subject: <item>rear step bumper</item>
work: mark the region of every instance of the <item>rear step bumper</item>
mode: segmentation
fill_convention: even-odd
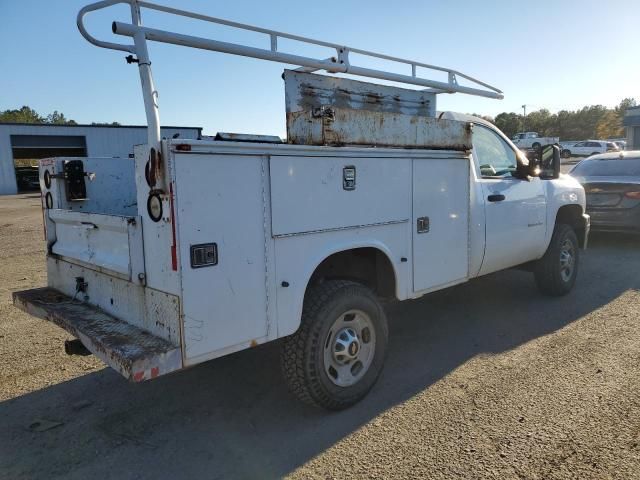
[[[180,348],[163,339],[135,326],[111,316],[96,307],[76,301],[52,288],[38,288],[13,293],[13,302],[15,306],[34,316],[50,321],[61,327],[80,340],[85,347],[107,364],[119,372],[126,378],[134,382],[141,382],[182,368],[182,360]]]

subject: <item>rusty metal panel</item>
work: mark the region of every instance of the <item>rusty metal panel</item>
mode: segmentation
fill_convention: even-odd
[[[168,341],[177,346],[181,345],[180,330],[180,314],[179,297],[115,277],[85,266],[79,265],[50,256],[47,259],[48,281],[49,286],[69,296],[74,296],[76,289],[76,277],[82,277],[87,284],[86,290],[82,295],[84,301],[98,308],[111,316],[122,319],[131,324],[147,331]]]
[[[46,287],[12,293],[15,306],[34,316],[53,322],[81,341],[85,347],[107,364],[131,381],[138,382],[156,377],[182,368],[181,350],[170,342],[135,326],[111,316],[97,308],[69,297],[54,289]]]
[[[345,109],[363,110],[374,112],[384,112],[431,117],[435,116],[436,97],[434,93],[382,85],[342,78],[286,70],[284,70],[286,113],[310,110],[324,106],[330,106]]]
[[[294,144],[344,146],[342,145],[362,145],[386,147],[417,148],[445,150],[470,150],[472,146],[472,123],[395,113],[377,112],[329,107],[321,111],[311,110],[287,113],[288,142]]]
[[[374,84],[347,79],[287,70],[284,75],[287,123],[288,143],[295,144],[340,146],[345,145],[360,145],[411,148],[462,150],[471,150],[471,127],[470,123],[435,118],[435,93]]]

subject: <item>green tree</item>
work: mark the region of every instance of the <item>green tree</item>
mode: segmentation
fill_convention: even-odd
[[[555,130],[552,116],[548,109],[543,109],[529,113],[526,118],[526,130],[538,132],[540,136],[552,136]]]
[[[47,116],[45,123],[51,124],[62,125],[78,125],[74,120],[67,119],[64,115],[56,110]]]
[[[562,110],[555,114],[551,114],[548,109],[542,109],[529,113],[526,118],[514,112],[503,112],[495,117],[494,124],[509,137],[524,129],[537,132],[542,136],[558,137],[562,140],[571,140],[602,139],[620,137],[624,135],[622,123],[626,109],[636,105],[636,100],[632,98],[625,98],[615,108],[610,108],[600,105],[587,106],[575,111]]]
[[[622,118],[617,114],[615,110],[608,110],[601,118],[596,127],[596,134],[599,139],[618,138],[624,136],[624,129],[622,123]]]
[[[522,115],[512,112],[503,112],[495,117],[494,124],[506,135],[510,138],[516,133],[522,131]]]
[[[631,107],[635,107],[637,104],[635,99],[631,98],[624,98],[620,103],[615,109],[616,113],[623,116],[626,110],[627,109]]]
[[[74,125],[78,124],[74,120],[66,118],[64,114],[56,110],[52,113],[46,116],[42,116],[33,109],[27,106],[24,106],[19,109],[14,110],[8,109],[9,110],[0,111],[0,123],[22,123],[45,124],[53,124]]]
[[[41,116],[34,110],[27,106],[23,106],[22,108],[14,110],[10,110],[10,109],[0,112],[0,123],[43,123],[45,119]]]

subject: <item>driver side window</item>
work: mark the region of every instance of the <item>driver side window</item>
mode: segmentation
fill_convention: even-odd
[[[474,153],[480,166],[481,175],[484,177],[511,177],[516,170],[517,164],[516,153],[502,138],[488,128],[479,125],[475,125],[473,136],[473,141]]]

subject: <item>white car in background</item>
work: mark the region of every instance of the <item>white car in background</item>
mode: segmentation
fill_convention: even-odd
[[[520,149],[538,149],[546,145],[559,143],[559,137],[540,137],[537,132],[520,132],[515,134],[512,138],[513,143]]]
[[[626,140],[622,139],[612,139],[614,140],[610,140],[617,145],[621,151],[626,150],[627,144]]]
[[[567,144],[563,143],[562,150],[562,156],[565,158],[569,158],[572,156],[588,156],[621,150],[613,141],[593,140],[575,142],[574,144]]]

